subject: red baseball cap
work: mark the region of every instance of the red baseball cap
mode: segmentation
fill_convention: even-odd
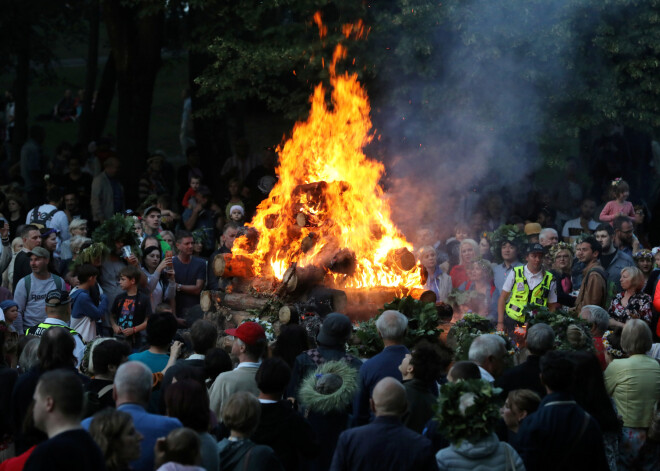
[[[248,321],[243,323],[237,329],[228,329],[225,331],[227,335],[233,336],[241,340],[248,345],[254,345],[258,340],[267,338],[265,332],[262,326],[255,322]]]

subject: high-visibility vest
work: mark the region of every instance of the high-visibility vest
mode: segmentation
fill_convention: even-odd
[[[58,324],[50,324],[43,322],[35,326],[30,328],[26,331],[26,335],[33,335],[41,337],[45,334],[46,330],[52,327],[56,327],[65,328],[69,331],[72,336],[78,336],[84,342],[81,335],[74,329],[64,325]]]
[[[514,283],[510,298],[506,306],[506,314],[512,319],[523,324],[526,321],[523,309],[529,304],[540,306],[547,306],[551,283],[553,279],[552,273],[546,271],[542,280],[533,290],[530,290],[526,279],[524,275],[524,266],[519,266],[514,268]]]

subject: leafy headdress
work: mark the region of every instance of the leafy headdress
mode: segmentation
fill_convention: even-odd
[[[502,225],[493,232],[491,238],[491,252],[496,263],[502,263],[503,261],[501,254],[501,250],[503,243],[508,242],[517,247],[519,258],[527,242],[527,236],[515,225]]]

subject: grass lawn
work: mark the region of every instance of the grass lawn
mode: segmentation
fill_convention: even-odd
[[[181,92],[187,85],[187,59],[185,55],[181,58],[169,59],[165,61],[158,75],[153,98],[150,137],[150,148],[163,150],[172,162],[182,161],[178,139],[182,107]],[[29,124],[33,124],[36,115],[52,113],[53,108],[63,95],[65,89],[70,88],[74,94],[85,85],[85,66],[80,66],[60,66],[55,69],[57,76],[52,80],[46,81],[35,78],[29,87]],[[45,149],[49,156],[53,154],[56,146],[63,141],[75,142],[77,140],[78,126],[74,123],[62,123],[51,121],[40,122],[46,129]],[[117,104],[116,93],[106,126],[105,135],[114,135],[116,127]],[[11,85],[13,76],[0,76],[0,90],[8,89]],[[102,74],[102,65],[100,65],[98,75]]]

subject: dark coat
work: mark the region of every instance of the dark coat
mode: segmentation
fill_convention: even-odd
[[[546,391],[540,380],[540,356],[530,354],[523,363],[507,370],[495,381],[495,386],[503,389],[503,396],[505,399],[509,392],[518,389],[530,389],[538,394],[542,397],[546,396]]]
[[[412,379],[403,383],[405,388],[408,405],[408,412],[403,421],[405,426],[414,431],[421,434],[426,426],[426,424],[434,415],[433,407],[437,400],[437,396],[433,394],[431,385],[425,383],[418,379]]]

